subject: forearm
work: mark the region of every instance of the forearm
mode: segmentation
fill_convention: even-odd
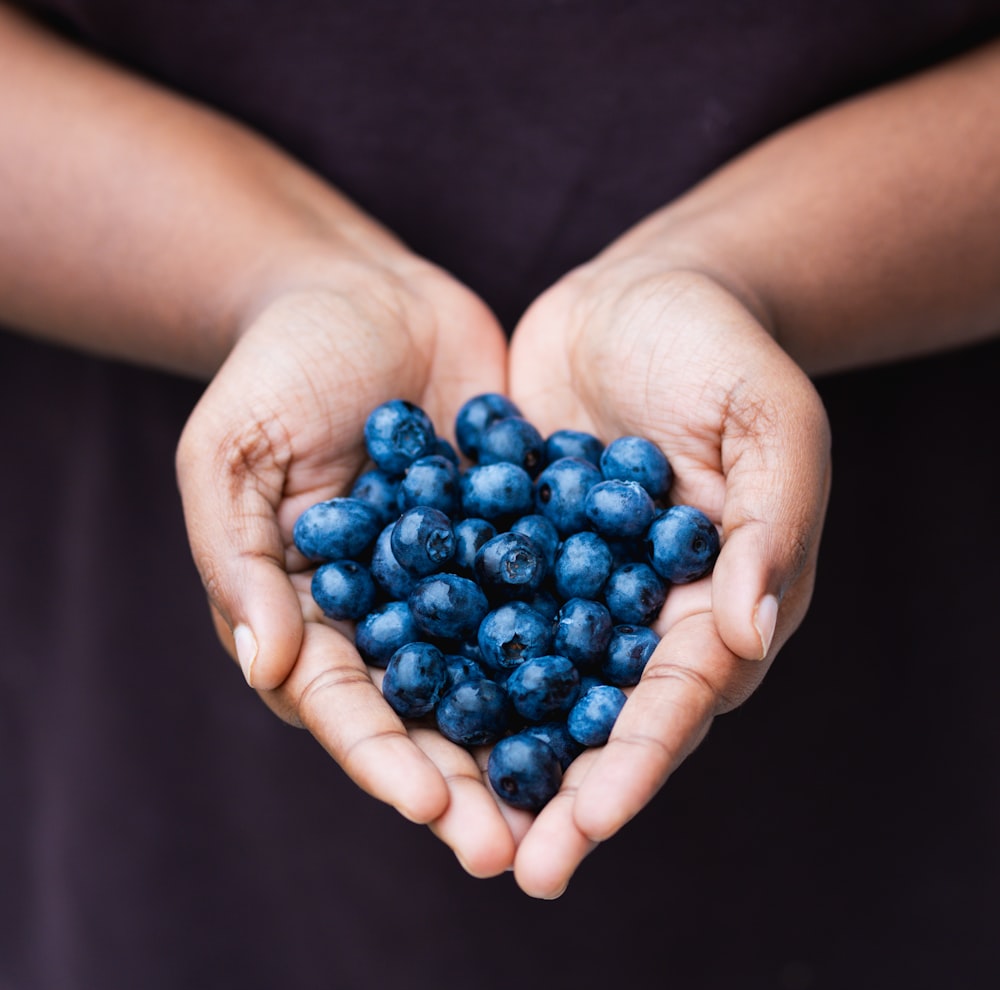
[[[0,155],[0,322],[63,343],[199,376],[209,376],[224,357],[241,326],[286,282],[314,278],[317,266],[407,264],[403,246],[314,175],[241,126],[79,51],[0,3],[0,59],[4,68],[0,99],[3,145]]]
[[[812,374],[986,339],[1000,328],[1000,43],[996,42],[952,62],[838,106],[780,132],[712,176],[688,194],[632,231],[607,253],[610,258],[665,252],[673,263],[710,273],[738,293],[798,362]]]

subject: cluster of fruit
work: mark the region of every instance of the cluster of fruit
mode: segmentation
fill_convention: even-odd
[[[538,811],[558,789],[565,769],[585,748],[604,744],[626,699],[622,688],[636,684],[659,639],[651,625],[662,608],[670,585],[694,580],[711,570],[720,547],[716,527],[693,506],[668,504],[674,472],[662,451],[647,439],[626,435],[606,444],[584,431],[560,430],[544,438],[507,397],[491,393],[470,398],[456,416],[455,438],[466,465],[420,407],[398,399],[377,406],[366,420],[364,443],[374,466],[358,477],[349,495],[314,504],[297,519],[293,537],[300,552],[319,565],[312,579],[312,596],[328,618],[355,621],[355,644],[366,663],[385,668],[382,693],[403,719],[433,718],[442,735],[466,747],[493,743],[487,775],[496,793],[514,807]]]

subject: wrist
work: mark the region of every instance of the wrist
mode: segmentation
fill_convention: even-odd
[[[662,284],[679,289],[687,285],[707,284],[723,290],[735,299],[773,339],[780,339],[775,305],[764,286],[755,283],[739,260],[743,246],[733,243],[726,225],[716,221],[713,215],[702,210],[690,211],[679,201],[652,214],[625,233],[574,274],[592,290],[616,293],[642,291]]]

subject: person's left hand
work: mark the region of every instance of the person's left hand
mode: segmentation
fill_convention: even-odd
[[[779,649],[803,619],[810,597],[830,478],[828,425],[823,407],[811,383],[736,296],[707,274],[658,269],[650,257],[618,252],[573,272],[537,300],[517,327],[510,350],[511,397],[544,434],[560,427],[588,430],[606,442],[625,434],[643,435],[663,448],[675,471],[672,501],[697,505],[721,528],[723,546],[712,575],[691,584],[671,586],[657,626],[663,637],[604,747],[583,753],[568,769],[561,790],[538,815],[519,844],[514,871],[521,888],[537,897],[559,895],[584,857],[639,812],[705,735],[715,716],[742,704],[758,686]]]

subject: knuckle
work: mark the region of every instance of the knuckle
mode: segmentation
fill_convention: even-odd
[[[323,713],[342,703],[348,704],[343,697],[360,689],[366,690],[372,688],[372,682],[363,670],[352,667],[335,667],[321,671],[309,680],[299,692],[295,702],[295,707],[303,724],[308,727],[316,725],[321,721]]]
[[[736,707],[736,703],[723,688],[692,666],[674,661],[652,662],[643,673],[643,679],[662,682],[673,682],[680,690],[670,694],[670,704],[683,710],[683,714],[698,722],[704,721],[721,712]]]

